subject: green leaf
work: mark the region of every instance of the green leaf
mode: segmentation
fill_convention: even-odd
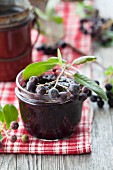
[[[3,138],[2,134],[0,132],[0,140],[4,139]]]
[[[95,61],[96,59],[96,57],[94,56],[85,56],[78,58],[73,61],[72,64],[73,65],[74,64],[78,65],[88,62]]]
[[[95,82],[91,80],[87,77],[79,73],[75,73],[74,76],[75,80],[82,85],[86,86],[87,87],[91,90],[94,91],[94,92],[105,100],[107,100],[107,98],[106,94],[100,86]]]
[[[63,18],[55,14],[52,16],[52,20],[58,24],[62,24],[63,22]]]
[[[0,120],[3,124],[4,120],[4,118],[3,109],[0,105]]]
[[[38,63],[33,63],[27,66],[24,71],[23,74],[23,78],[26,80],[30,78],[32,76],[39,76],[45,72],[51,69],[58,64],[60,64],[59,61],[60,60],[56,57],[52,57],[50,58],[46,61],[36,62]],[[63,59],[63,64],[65,62]]]
[[[84,5],[85,9],[86,9],[92,12],[94,12],[95,8],[94,10],[94,6],[84,4],[86,5]]]
[[[38,8],[34,8],[35,13],[42,19],[47,21],[48,20],[48,16],[41,10]]]
[[[14,106],[10,104],[6,104],[3,109],[4,117],[6,122],[6,126],[8,130],[10,127],[10,123],[13,121],[17,121],[18,117],[18,112],[15,106]]]
[[[61,53],[59,49],[57,49],[57,54],[60,65],[62,66],[63,62],[62,64],[62,57]]]
[[[110,66],[106,69],[105,74],[108,75],[113,74],[113,66]]]

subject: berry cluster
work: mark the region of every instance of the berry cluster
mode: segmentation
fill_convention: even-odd
[[[112,84],[108,83],[105,85],[106,90],[106,94],[108,98],[108,103],[111,108],[113,108],[113,88]]]
[[[62,40],[61,40],[53,45],[49,45],[43,44],[35,48],[37,49],[37,50],[42,52],[47,55],[56,55],[57,53],[57,49],[60,48],[65,48],[67,45],[67,43]]]
[[[91,91],[90,96],[90,100],[93,102],[97,102],[97,106],[100,108],[103,108],[104,104],[104,103],[103,99],[99,96],[94,94],[93,95]],[[99,81],[96,80],[95,82],[99,85]]]
[[[108,32],[113,31],[113,21],[111,19],[107,19],[100,17],[99,12],[98,10],[95,10],[93,16],[92,16],[89,18],[85,18],[80,20],[80,31],[82,31],[82,33],[87,34],[89,34],[92,38],[94,41],[98,42],[102,45],[105,46],[112,42],[113,39],[112,39],[111,35],[108,34]]]
[[[110,108],[113,108],[113,87],[111,83],[106,83],[105,85],[106,93],[108,100],[109,101],[107,101]],[[104,104],[104,103],[103,99],[99,96],[95,94],[92,94],[92,91],[89,96],[91,101],[93,102],[97,102],[97,104],[99,108],[103,108]],[[97,82],[98,85],[100,83],[98,81],[94,81]]]
[[[45,95],[47,95],[49,99],[49,101],[62,103],[67,101],[70,100],[76,100],[78,99],[82,101],[86,100],[88,96],[89,91],[90,92],[88,88],[79,84],[72,78],[67,77],[65,74],[62,74],[59,78],[59,73],[60,71],[53,69],[51,73],[47,73],[40,76],[41,77],[34,76],[30,77],[27,83],[26,82],[26,87],[25,87],[27,91],[34,93],[40,98]]]
[[[14,143],[15,142],[17,141],[17,136],[15,135],[9,135],[8,131],[9,133],[9,129],[7,132],[4,128],[4,133],[5,131],[6,136],[10,141]],[[16,121],[12,121],[10,124],[10,130],[17,130],[19,126],[18,122]],[[23,136],[22,134],[21,140],[24,142],[28,142],[29,138],[29,136],[25,134]],[[0,141],[0,148],[2,148],[2,141]]]

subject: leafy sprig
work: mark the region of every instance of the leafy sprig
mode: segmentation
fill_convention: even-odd
[[[16,142],[17,138],[17,135],[12,135],[10,134],[11,130],[15,130],[18,129],[19,125],[18,120],[18,111],[14,105],[10,104],[6,104],[4,107],[0,106],[0,148],[1,150],[3,146],[2,143],[5,138],[9,139],[12,142]],[[22,134],[21,137],[22,142],[28,142],[29,140],[29,136],[25,134]]]
[[[60,77],[63,73],[67,74],[73,65],[77,65],[82,64],[88,62],[95,61],[96,59],[96,57],[92,56],[87,56],[81,57],[77,59],[76,59],[70,64],[68,64],[66,60],[65,62],[62,58],[62,56],[59,49],[58,50],[58,57],[52,57],[47,60],[48,61],[40,61],[42,62],[33,63],[27,66],[23,72],[23,78],[26,80],[30,78],[32,76],[39,76],[47,71],[52,69],[53,68],[57,65],[59,65],[60,66],[62,70],[58,77],[57,77],[55,85],[56,86]],[[87,77],[86,76],[81,74],[78,72],[75,73],[71,72],[71,77],[73,77],[76,81],[82,85],[84,85],[96,93],[105,100],[107,100],[107,97],[105,93],[102,88],[98,85],[92,80],[91,80]]]
[[[5,138],[2,136],[2,132],[6,133],[4,134],[7,135],[8,135],[8,133],[10,130],[10,126],[11,122],[19,120],[18,119],[18,112],[15,106],[11,104],[6,104],[4,107],[0,106],[0,140],[2,140]],[[7,137],[6,135],[5,137]]]

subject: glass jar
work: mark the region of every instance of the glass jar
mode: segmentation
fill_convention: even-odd
[[[1,0],[0,3],[0,81],[14,81],[18,73],[29,64],[32,62],[32,54],[31,56],[33,46],[31,43],[31,30],[33,26],[34,18],[34,17],[29,8],[29,1],[25,1],[19,0],[20,1],[14,0],[11,1],[7,0]]]
[[[73,134],[76,131],[78,123],[80,122],[83,102],[78,99],[74,101],[69,100],[61,104],[62,103],[55,102],[57,103],[51,102],[47,102],[48,97],[47,93],[40,101],[38,98],[37,94],[29,92],[24,88],[25,84],[25,82],[22,76],[22,70],[18,75],[16,79],[16,86],[15,92],[19,102],[20,111],[24,126],[26,129],[31,135],[36,137],[40,139],[51,140],[56,140],[66,138]]]

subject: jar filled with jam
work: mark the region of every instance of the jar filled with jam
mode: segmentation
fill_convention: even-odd
[[[14,81],[16,76],[20,70],[21,70],[26,67],[26,66],[32,62],[32,54],[31,56],[32,51],[31,36],[31,31],[33,24],[34,20],[34,16],[31,11],[30,9],[30,5],[29,1],[24,1],[20,0],[16,1],[12,0],[1,0],[0,3],[0,81]]]

